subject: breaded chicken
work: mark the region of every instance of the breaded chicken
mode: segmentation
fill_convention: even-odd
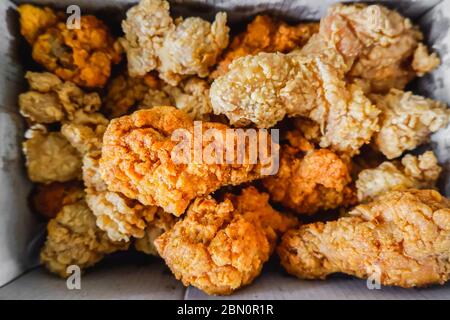
[[[106,94],[104,100],[104,112],[111,118],[115,118],[126,114],[139,105],[143,101],[145,96],[148,94],[149,90],[154,90],[158,91],[160,87],[160,81],[157,77],[150,73],[140,78],[131,77],[126,73],[122,73],[112,79],[108,86],[107,85]]]
[[[41,262],[45,265],[48,270],[65,278],[71,274],[67,272],[67,268],[72,265],[76,265],[83,270],[93,265],[102,259],[105,255],[121,250],[125,250],[129,247],[127,243],[113,242],[108,238],[106,234],[97,227],[95,221],[95,217],[85,202],[82,190],[77,193],[80,195],[78,201],[63,206],[60,212],[48,224],[47,229],[48,233],[46,242],[40,253]]]
[[[55,25],[59,22],[60,18],[51,8],[47,7],[39,7],[29,4],[23,4],[17,7],[20,17],[20,32],[22,36],[26,39],[28,43],[32,45],[35,41],[37,37],[47,29]]]
[[[168,2],[161,0],[141,0],[139,4],[128,10],[126,19],[122,23],[122,28],[126,36],[120,40],[127,54],[129,75],[134,76],[142,76],[155,69],[159,71],[160,77],[170,84],[175,86],[186,76],[195,75],[202,77],[208,76],[210,69],[216,62],[223,49],[228,45],[228,37],[229,29],[226,24],[226,14],[222,12],[218,13],[215,20],[212,24],[200,18],[192,17],[185,19],[179,18],[174,21],[170,15]]]
[[[282,215],[270,207],[267,194],[259,193],[253,186],[243,190],[240,196],[227,195],[224,201],[218,202],[210,197],[202,198],[197,198],[189,208],[183,220],[177,223],[170,231],[166,232],[155,241],[155,245],[160,255],[172,271],[177,279],[181,280],[185,286],[192,285],[209,294],[230,294],[239,288],[249,284],[260,274],[263,265],[268,259],[275,246],[277,236],[297,223],[294,219]]]
[[[169,85],[167,84],[162,86],[160,90],[156,89],[150,89],[145,95],[140,105],[139,109],[145,109],[157,106],[172,105],[188,114],[193,120],[208,120],[212,110],[209,95],[210,84],[206,80],[196,77],[191,77],[182,81],[176,86]]]
[[[87,87],[103,87],[108,79],[110,75],[112,65],[117,64],[121,60],[120,47],[113,37],[105,24],[94,16],[81,16],[79,29],[69,29],[65,22],[60,22],[49,28],[37,38],[33,45],[32,55],[34,60],[44,66],[47,70],[52,72],[65,81],[70,81],[80,86]]]
[[[428,141],[430,134],[446,126],[450,120],[450,111],[444,103],[413,94],[408,92],[393,89],[386,95],[371,95],[371,98],[382,112],[380,116],[380,131],[375,135],[374,144],[388,159],[392,159],[401,156],[404,151],[411,150]]]
[[[63,82],[58,77],[51,73],[47,72],[32,72],[28,71],[25,76],[29,84],[30,90],[19,95],[19,105],[21,114],[32,122],[46,124],[68,120],[72,121],[77,117],[81,117],[80,113],[92,113],[100,109],[101,103],[100,96],[96,92],[87,93],[82,90],[72,82]]]
[[[311,279],[325,279],[329,274],[340,272],[362,278],[370,278],[384,285],[391,285],[405,287],[418,287],[436,284],[442,284],[449,279],[450,243],[450,201],[433,190],[419,190],[411,189],[407,191],[392,191],[367,204],[359,205],[349,213],[349,217],[343,217],[335,221],[325,223],[319,222],[302,226],[296,230],[289,231],[284,235],[278,250],[281,262],[286,271],[300,278]]]
[[[230,45],[225,52],[216,69],[211,75],[212,78],[216,78],[221,75],[225,74],[228,70],[228,65],[235,59],[248,55],[254,55],[260,52],[277,52],[286,53],[296,48],[302,47],[309,39],[312,35],[318,31],[319,27],[319,23],[301,23],[293,26],[281,21],[277,21],[266,15],[258,15],[247,26],[247,30],[234,37]]]
[[[22,145],[23,150],[26,160],[27,173],[31,181],[46,184],[53,182],[64,182],[81,178],[81,158],[77,151],[60,132],[48,132],[44,126],[37,125],[30,128],[25,134],[26,139]]]
[[[360,202],[368,202],[385,193],[392,191],[404,190],[412,188],[419,189],[430,189],[435,188],[436,182],[442,170],[438,163],[437,159],[432,151],[427,151],[421,155],[415,156],[408,154],[401,159],[401,164],[397,161],[385,161],[377,167],[372,169],[366,169],[361,171],[356,182],[357,195]]]
[[[55,182],[48,184],[38,184],[30,196],[32,208],[33,210],[46,219],[50,219],[55,218],[56,214],[61,210],[64,205],[73,203],[73,196],[77,190],[81,190],[81,182],[77,181],[70,181],[65,183]]]
[[[136,199],[143,204],[160,206],[167,212],[180,216],[194,198],[208,194],[225,185],[236,185],[259,178],[276,170],[274,160],[278,146],[267,133],[254,130],[238,132],[222,124],[210,122],[195,123],[187,114],[173,107],[155,107],[150,109],[137,111],[131,115],[111,120],[103,139],[102,156],[100,162],[100,172],[110,191],[119,192],[132,199]],[[252,135],[256,139],[252,147],[243,134]],[[258,144],[259,154],[254,144]],[[261,135],[268,139],[261,139]]]
[[[297,148],[286,145],[281,148],[280,164],[280,168],[277,175],[268,177],[263,180],[263,184],[270,195],[272,201],[277,202],[299,214],[313,214],[320,210],[332,209],[343,206],[349,205],[355,202],[355,193],[354,189],[351,185],[350,169],[346,162],[337,155],[328,149],[310,150],[305,153]]]

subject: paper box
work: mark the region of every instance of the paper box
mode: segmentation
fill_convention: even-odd
[[[120,22],[127,8],[137,1],[123,0],[69,0],[17,1],[1,0],[0,5],[0,136],[2,140],[0,144],[0,287],[0,299],[182,299],[227,298],[223,297],[209,297],[195,288],[184,288],[171,274],[167,267],[157,258],[121,253],[108,258],[83,276],[80,290],[68,290],[65,281],[47,272],[38,265],[37,254],[45,235],[45,226],[28,210],[27,197],[32,185],[26,178],[21,146],[24,130],[24,122],[18,112],[17,94],[25,90],[24,72],[32,67],[29,48],[19,34],[18,14],[15,10],[16,5],[25,2],[48,4],[63,9],[72,4],[79,5],[83,13],[96,13],[114,28],[120,31]],[[281,270],[274,260],[266,266],[262,275],[250,286],[235,293],[231,298],[238,299],[450,299],[450,284],[423,289],[406,289],[383,287],[379,290],[369,290],[365,281],[343,276],[334,276],[326,281],[302,281],[288,275]],[[450,0],[427,0],[421,1],[407,0],[401,1],[377,1],[397,9],[420,25],[427,41],[440,56],[443,64],[435,71],[413,83],[415,92],[450,103],[450,32]],[[174,14],[193,15],[211,19],[218,10],[227,10],[232,25],[248,20],[258,13],[265,12],[284,17],[290,21],[317,20],[323,15],[327,7],[337,1],[297,0],[229,0],[193,0],[189,1],[171,1]],[[450,197],[450,127],[434,135],[431,145],[445,168],[440,186],[442,192]]]

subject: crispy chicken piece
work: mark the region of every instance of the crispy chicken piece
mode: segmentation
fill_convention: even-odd
[[[196,77],[191,77],[184,80],[176,86],[166,85],[162,86],[161,90],[154,89],[150,89],[144,97],[139,109],[145,109],[156,106],[173,105],[185,112],[194,120],[208,120],[212,110],[209,97],[209,90],[210,86],[207,81]]]
[[[106,232],[111,240],[129,242],[131,237],[140,238],[144,236],[144,230],[150,221],[154,220],[157,207],[145,206],[134,200],[129,199],[119,193],[112,192],[108,191],[105,183],[101,177],[99,171],[99,160],[101,155],[102,139],[108,120],[100,114],[95,114],[99,116],[92,119],[88,117],[79,122],[67,123],[62,126],[62,132],[70,142],[80,153],[83,159],[83,178],[86,189],[86,201],[89,207],[97,218],[97,226]]]
[[[171,214],[167,213],[159,208],[156,212],[154,219],[149,223],[144,231],[144,236],[135,240],[134,245],[136,250],[144,253],[150,255],[159,256],[156,248],[154,242],[159,236],[173,228],[173,227],[177,221],[176,217]]]
[[[440,65],[440,60],[436,53],[429,53],[427,48],[424,44],[420,43],[419,44],[414,53],[412,64],[412,67],[416,73],[416,75],[420,77],[432,71]]]
[[[57,24],[60,19],[56,13],[52,9],[48,7],[41,8],[30,4],[23,4],[17,7],[20,17],[20,29],[21,35],[25,37],[25,38],[29,44],[33,44],[38,36],[42,33],[47,29]]]
[[[79,181],[64,182],[66,183],[55,182],[48,184],[38,184],[31,195],[31,204],[34,211],[35,211],[43,217],[47,219],[55,218],[56,214],[61,210],[63,206],[76,202],[73,199],[77,190],[81,190]]]
[[[377,118],[379,111],[364,95],[361,89],[354,85],[347,85],[334,67],[317,57],[310,57],[297,54],[285,55],[277,53],[261,53],[255,56],[247,56],[234,61],[230,66],[229,72],[213,82],[210,92],[212,107],[215,114],[225,114],[233,125],[244,126],[254,122],[258,128],[271,127],[286,116],[301,116],[309,118],[320,124],[321,130],[324,133],[320,143],[321,147],[329,147],[336,151],[352,155],[357,153],[362,145],[369,142],[373,133],[378,130]]]
[[[40,183],[63,182],[81,178],[81,159],[76,149],[72,147],[60,132],[47,132],[46,128],[40,125],[38,125],[29,129],[25,134],[26,139],[23,143],[22,147],[26,158],[26,164],[28,175],[31,181]]]
[[[175,86],[185,77],[191,75],[197,75],[201,77],[209,76],[209,70],[216,62],[223,49],[228,45],[228,35],[229,29],[226,25],[226,13],[218,13],[215,20],[212,24],[200,18],[192,17],[185,19],[180,18],[174,21],[170,16],[169,2],[160,0],[142,0],[139,4],[131,8],[127,13],[127,19],[121,24],[126,37],[120,40],[127,53],[128,61],[128,69],[131,76],[142,76],[155,69],[159,71],[160,77],[170,84]]]
[[[102,259],[105,255],[121,250],[125,250],[129,247],[127,243],[119,242],[112,242],[103,231],[96,227],[95,218],[82,196],[75,202],[70,204],[64,205],[56,217],[49,222],[47,228],[48,233],[46,242],[40,254],[41,261],[51,272],[55,273],[64,278],[71,274],[66,272],[68,266],[75,265],[83,269],[90,267]]]
[[[267,189],[272,201],[277,202],[299,214],[313,214],[320,210],[333,209],[342,206],[353,204],[355,201],[355,193],[351,184],[350,169],[346,162],[337,155],[328,149],[310,150],[305,154],[297,148],[286,145],[282,147],[280,159],[280,168],[277,175],[268,177],[263,180],[263,184]]]
[[[160,255],[178,279],[182,281],[185,286],[192,285],[209,294],[229,294],[241,287],[249,284],[260,274],[263,265],[268,259],[276,243],[276,237],[297,223],[294,219],[280,214],[269,206],[267,194],[259,193],[253,186],[243,190],[240,196],[227,195],[224,201],[218,202],[210,197],[202,198],[197,198],[189,208],[184,219],[179,222],[170,230],[158,238],[154,243]]]
[[[121,58],[120,47],[115,41],[107,27],[104,23],[93,16],[81,16],[80,23],[80,29],[68,29],[65,22],[59,22],[54,26],[49,28],[37,38],[33,45],[32,55],[34,60],[44,66],[47,70],[52,72],[65,81],[70,81],[78,85],[85,87],[103,87],[108,79],[110,75],[112,65],[119,63]]]
[[[226,125],[209,122],[196,123],[185,113],[173,107],[155,107],[150,109],[138,111],[129,116],[113,119],[108,127],[103,140],[102,157],[100,161],[100,172],[110,191],[119,192],[146,205],[156,205],[177,216],[181,215],[194,198],[208,194],[225,185],[236,185],[259,178],[276,170],[273,158],[276,154],[278,145],[272,141],[270,136],[264,141],[260,137],[264,132],[253,131],[241,132],[229,129]],[[244,135],[253,133],[260,150],[259,159],[255,149],[248,145]],[[233,154],[224,151],[236,148],[244,147]],[[198,135],[199,130],[206,135]],[[213,135],[205,133],[209,130]],[[267,159],[261,154],[268,155]]]
[[[51,73],[45,72],[40,73],[36,72],[27,72],[25,77],[28,81],[30,86],[30,90],[19,95],[19,101],[20,113],[25,117],[34,122],[46,124],[68,120],[74,120],[77,116],[80,117],[79,113],[91,113],[97,111],[101,105],[100,96],[96,93],[86,93],[74,84],[70,82],[63,82],[56,76]]]
[[[150,90],[159,91],[160,86],[160,82],[158,78],[152,74],[148,74],[143,77],[139,78],[130,77],[127,72],[124,74],[120,74],[111,81],[107,88],[107,92],[104,101],[104,109],[110,118],[115,118],[126,114],[131,110],[138,106],[144,99]]]
[[[421,144],[427,142],[430,134],[446,126],[450,120],[450,111],[444,103],[412,94],[412,92],[407,92],[393,89],[386,95],[372,95],[371,98],[382,112],[380,118],[380,131],[375,136],[375,145],[389,160],[398,157],[405,151],[414,149]]]
[[[434,284],[442,284],[448,280],[450,274],[448,265],[450,248],[450,201],[433,190],[411,190],[405,191],[392,191],[368,204],[360,205],[351,211],[348,217],[343,217],[336,221],[324,223],[320,222],[302,226],[298,230],[289,231],[284,235],[278,251],[283,267],[290,273],[300,278],[313,279],[324,279],[327,275],[338,272],[342,272],[361,278],[371,278],[379,280],[381,284],[405,287],[419,287]]]
[[[239,34],[235,37],[223,56],[216,69],[211,75],[212,78],[216,78],[221,75],[225,74],[228,70],[228,65],[235,59],[248,55],[254,55],[261,52],[279,52],[286,53],[304,45],[314,33],[318,32],[319,27],[319,23],[301,23],[293,26],[281,21],[277,21],[266,15],[257,15],[253,21],[248,24],[246,31]]]
[[[356,182],[357,193],[359,202],[367,202],[372,200],[381,195],[390,191],[404,190],[412,188],[419,189],[430,189],[435,188],[436,182],[442,170],[438,163],[437,159],[432,151],[427,151],[421,155],[415,156],[409,154],[404,156],[399,164],[398,160],[392,162],[386,161],[373,169],[368,169],[361,171]]]

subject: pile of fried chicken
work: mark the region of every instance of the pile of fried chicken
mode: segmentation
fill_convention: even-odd
[[[415,148],[427,144],[431,134],[447,126],[450,120],[448,105],[404,90],[409,82],[430,72],[440,64],[439,58],[426,47],[421,31],[409,19],[381,5],[343,4],[332,5],[319,23],[289,24],[262,14],[248,24],[245,31],[231,38],[226,13],[218,12],[213,23],[197,17],[172,18],[167,0],[143,0],[128,10],[122,24],[123,34],[116,38],[105,23],[92,15],[82,15],[79,29],[68,28],[64,14],[47,7],[19,5],[21,33],[31,47],[32,57],[43,69],[25,73],[30,88],[18,97],[19,108],[28,125],[23,146],[28,176],[36,185],[31,197],[32,208],[48,220],[47,239],[41,253],[41,262],[51,271],[65,278],[70,264],[86,269],[113,252],[132,249],[162,258],[176,278],[209,294],[230,294],[253,281],[273,254],[277,253],[283,269],[301,279],[323,279],[336,272],[367,279],[378,269],[381,285],[416,287],[445,283],[450,277],[450,202],[435,189],[442,169],[433,151],[418,152]],[[227,132],[232,128],[250,128],[260,133],[270,128],[280,129],[279,143],[270,151],[279,152],[279,167],[275,174],[264,175],[264,163],[242,163],[222,161],[215,163],[180,162],[172,156],[177,144],[171,137],[182,128],[189,138],[194,138],[198,122],[201,128]],[[332,213],[327,222],[320,217]]]

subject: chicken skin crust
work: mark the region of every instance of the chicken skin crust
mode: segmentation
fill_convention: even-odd
[[[403,287],[417,287],[445,283],[450,275],[449,261],[450,251],[450,201],[433,190],[423,190],[411,189],[407,191],[393,191],[378,198],[373,202],[361,205],[349,212],[349,216],[340,218],[336,221],[324,223],[320,222],[302,226],[299,229],[287,232],[284,236],[278,250],[282,265],[289,273],[303,279],[325,279],[329,274],[340,272],[362,278],[370,278],[378,281],[383,285],[391,285]]]
[[[223,202],[218,202],[210,197],[197,198],[189,208],[184,219],[177,223],[172,229],[161,236],[155,241],[155,245],[160,255],[165,261],[176,277],[182,281],[185,286],[192,285],[209,294],[227,295],[241,287],[250,284],[260,273],[263,265],[268,259],[275,246],[278,235],[296,224],[296,220],[291,217],[281,215],[270,206],[268,202],[269,198],[267,194],[259,193],[253,186],[243,190],[241,195],[237,196],[228,194]]]
[[[115,119],[111,121],[104,135],[102,153],[100,161],[100,172],[110,191],[119,192],[132,199],[136,199],[145,205],[156,205],[161,207],[167,212],[180,216],[194,198],[208,194],[225,185],[236,185],[259,178],[265,174],[269,174],[274,163],[254,159],[253,149],[245,141],[244,145],[238,141],[240,133],[220,123],[204,122],[194,122],[186,113],[173,107],[155,107],[150,109],[137,111],[130,115]],[[245,152],[234,152],[233,158],[227,158],[228,152],[219,152],[228,149],[230,140],[234,146],[244,146]],[[278,144],[272,145],[268,136],[270,147],[263,149],[269,153],[278,151]],[[207,132],[214,132],[214,137],[207,138]],[[198,128],[204,133],[198,136]],[[239,159],[239,154],[243,156]]]

